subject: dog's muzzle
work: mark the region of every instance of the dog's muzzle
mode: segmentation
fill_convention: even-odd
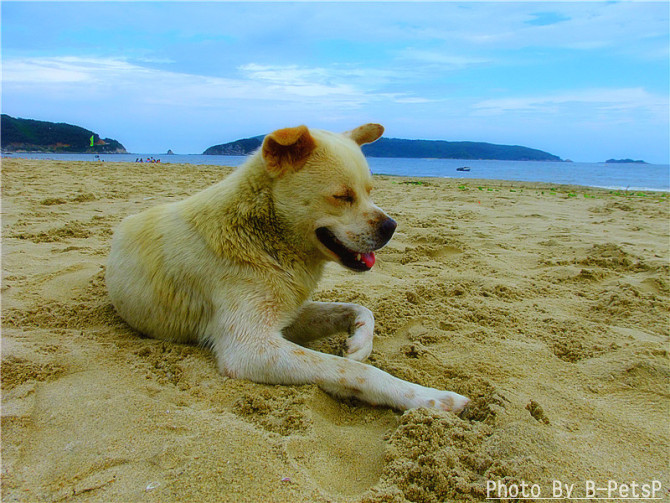
[[[326,227],[321,227],[316,230],[316,235],[321,243],[338,257],[341,264],[348,268],[356,271],[363,272],[370,270],[373,266],[376,259],[374,251],[363,252],[350,249],[341,241]],[[375,241],[373,250],[377,250],[383,247],[391,238],[398,224],[392,219],[387,216],[377,227],[375,234]]]

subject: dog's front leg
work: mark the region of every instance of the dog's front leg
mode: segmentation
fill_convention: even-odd
[[[426,407],[459,412],[468,404],[468,399],[455,393],[422,386],[399,379],[381,370],[354,360],[318,352],[305,348],[283,338],[280,332],[268,330],[260,326],[244,326],[236,325],[234,330],[223,336],[211,340],[220,371],[232,377],[247,379],[257,382],[271,384],[301,384],[316,383],[327,392],[339,397],[354,397],[374,405],[384,405],[403,410],[418,407]]]
[[[370,310],[357,304],[329,302],[306,302],[298,312],[294,321],[282,330],[283,335],[289,340],[301,344],[340,332],[347,332],[350,336],[347,341],[347,350],[345,356],[353,360],[362,361],[366,359],[372,350],[373,342],[374,318]]]

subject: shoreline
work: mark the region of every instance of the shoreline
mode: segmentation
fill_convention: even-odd
[[[519,184],[549,190],[553,187],[560,187],[564,189],[578,190],[593,189],[620,192],[640,192],[670,194],[670,188],[665,189],[638,187],[596,186],[554,182],[510,180],[491,178],[477,178],[450,176],[421,176],[401,174],[373,173],[374,177],[409,178],[415,178],[421,180],[447,180],[461,182],[465,185],[475,184],[479,185],[494,184],[498,185],[513,184]],[[151,165],[155,163],[138,163],[131,161],[114,161],[82,160],[40,159],[31,159],[19,157],[2,157],[2,159],[14,159],[39,162],[46,161],[50,162],[83,163],[88,165],[92,163],[103,164],[108,163],[136,166]],[[182,166],[203,167],[214,169],[235,169],[237,166],[232,166],[215,164],[185,163],[161,161],[157,167],[169,166],[170,168]],[[114,155],[138,155],[136,154],[110,154]],[[200,155],[198,154],[179,154],[183,155]],[[526,162],[543,162],[541,161],[522,161]],[[153,154],[159,156],[168,154]],[[499,161],[503,162],[517,162],[515,161]],[[245,156],[231,156],[235,157],[247,157]]]
[[[558,188],[569,192],[589,190],[601,191],[610,193],[631,192],[644,192],[653,194],[657,193],[670,196],[670,189],[665,190],[661,189],[630,187],[626,189],[615,187],[608,187],[545,182],[479,178],[464,178],[445,176],[441,177],[425,176],[415,176],[377,173],[373,173],[373,177],[406,178],[404,179],[424,181],[424,180],[443,181],[447,180],[457,182],[469,186],[484,186],[493,184],[501,187],[505,187],[509,186],[514,187],[551,191],[552,188]],[[623,194],[632,196],[636,194]]]
[[[112,233],[122,218],[159,204],[178,201],[217,182],[234,169],[221,166],[100,163],[2,158],[2,408],[3,500],[31,501],[56,500],[179,502],[276,501],[350,503],[484,501],[488,484],[502,480],[537,485],[550,495],[553,479],[583,489],[585,481],[647,484],[658,480],[664,495],[669,488],[670,436],[666,425],[670,411],[669,360],[670,250],[670,199],[664,191],[625,197],[597,188],[516,182],[375,175],[373,200],[400,224],[391,242],[378,252],[373,270],[358,275],[330,263],[313,297],[317,301],[357,302],[373,311],[375,319],[375,344],[369,363],[403,379],[469,396],[474,404],[464,417],[418,409],[404,413],[333,398],[314,386],[269,386],[221,376],[208,349],[147,339],[130,329],[115,313],[106,294],[104,269]],[[310,346],[320,351],[338,353],[347,334],[338,334]]]

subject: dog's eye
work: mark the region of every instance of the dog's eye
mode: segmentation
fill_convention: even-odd
[[[333,190],[334,194],[330,198],[332,203],[336,205],[353,205],[356,201],[356,195],[355,191],[351,188],[345,185],[340,187]]]
[[[334,195],[333,198],[339,201],[344,202],[348,204],[353,204],[355,200],[354,196],[352,194],[346,193],[348,194],[342,194]]]

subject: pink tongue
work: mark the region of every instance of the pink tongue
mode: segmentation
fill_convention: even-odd
[[[361,261],[364,262],[367,267],[370,268],[375,264],[375,256],[374,252],[371,252],[367,253],[361,254]]]

